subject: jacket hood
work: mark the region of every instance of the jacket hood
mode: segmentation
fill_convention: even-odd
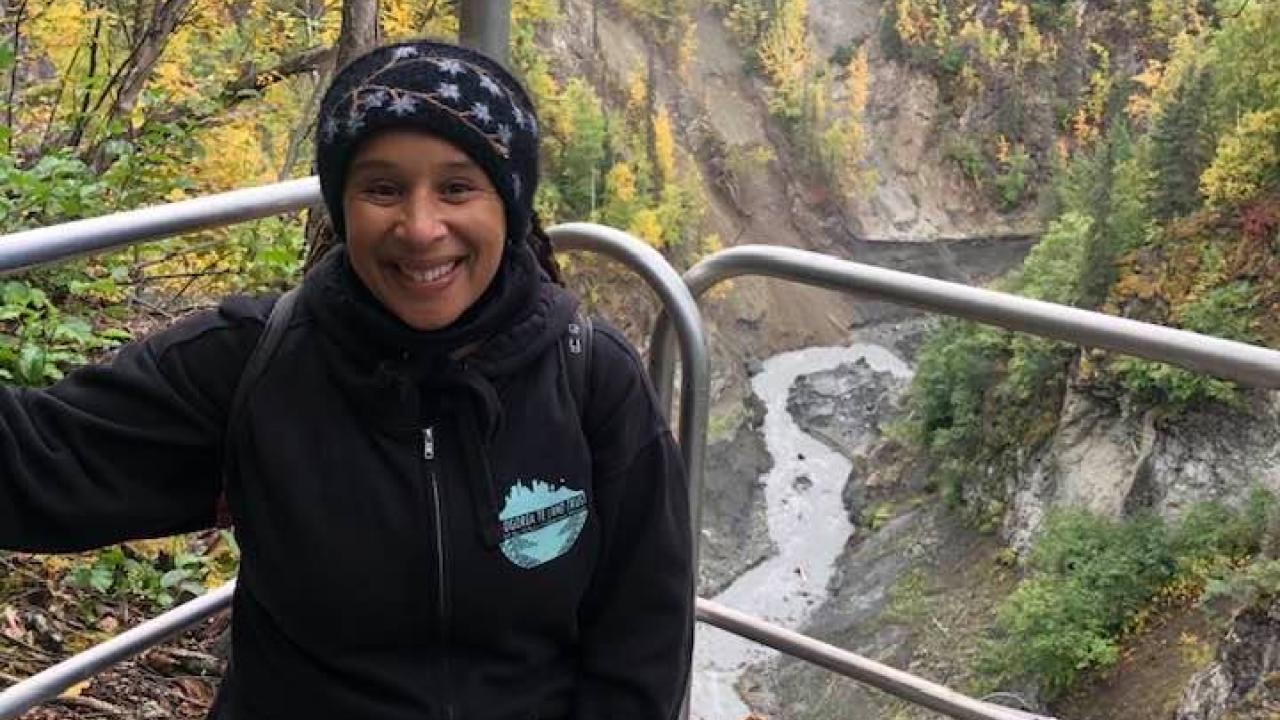
[[[321,344],[338,381],[376,418],[384,418],[396,425],[420,423],[424,412],[457,389],[471,390],[480,399],[478,423],[488,437],[502,420],[495,385],[532,362],[561,338],[578,310],[578,301],[571,293],[550,281],[540,268],[526,243],[509,247],[496,277],[479,299],[450,326],[434,331],[414,330],[389,311],[368,290],[350,265],[345,246],[335,247],[313,270],[304,281],[301,299],[321,331]],[[389,402],[400,409],[393,412]]]

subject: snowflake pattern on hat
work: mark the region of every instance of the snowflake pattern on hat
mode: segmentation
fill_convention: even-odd
[[[398,117],[406,117],[431,107],[449,114],[484,138],[501,157],[509,159],[516,132],[525,132],[536,146],[538,130],[533,114],[521,106],[516,95],[484,70],[461,59],[425,56],[415,46],[396,47],[386,65],[369,75],[364,83],[350,90],[345,97],[333,105],[333,114],[322,122],[322,133],[326,142],[332,142],[339,128],[349,136],[355,136],[367,126],[367,114],[371,111],[389,112]],[[391,71],[420,73],[422,89],[410,89],[380,82]],[[433,76],[440,78],[435,83],[428,79]]]

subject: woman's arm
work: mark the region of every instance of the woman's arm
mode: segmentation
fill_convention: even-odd
[[[260,308],[245,300],[186,319],[146,340],[123,347],[110,363],[82,368],[45,390],[0,387],[0,547],[41,552],[75,551],[135,538],[175,534],[211,526],[221,485],[221,447],[228,402],[242,366],[261,327]]]
[[[676,717],[688,680],[692,642],[693,577],[687,484],[681,456],[660,413],[636,355],[616,332],[604,327],[596,333],[586,424],[593,454],[595,507],[601,521],[603,544],[590,589],[580,611],[583,677],[574,716],[580,720],[604,718],[662,720]]]

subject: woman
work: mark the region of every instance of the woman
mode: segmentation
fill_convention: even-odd
[[[218,719],[301,718],[417,719],[670,718],[677,712],[689,668],[692,590],[686,487],[678,454],[633,350],[609,327],[596,330],[583,407],[576,407],[559,347],[577,312],[577,300],[555,283],[554,261],[531,213],[537,178],[538,124],[521,85],[492,60],[453,45],[421,41],[378,48],[340,71],[321,104],[316,153],[323,197],[342,243],[308,273],[280,344],[231,424],[232,397],[274,301],[238,298],[122,350],[109,366],[83,368],[47,391],[5,390],[0,403],[0,546],[35,551],[68,551],[209,527],[224,491],[243,553],[234,603],[233,658],[212,715]]]

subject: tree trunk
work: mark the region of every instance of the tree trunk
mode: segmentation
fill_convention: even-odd
[[[173,32],[186,17],[193,0],[162,0],[156,6],[146,29],[139,40],[132,58],[133,62],[122,77],[118,94],[107,116],[108,121],[131,114]]]
[[[380,42],[381,34],[378,18],[378,0],[344,0],[343,7],[342,24],[337,46],[336,68],[340,69],[356,57],[373,48]]]
[[[6,140],[6,151],[11,154],[13,149],[14,113],[15,99],[19,83],[19,69],[21,65],[22,49],[21,29],[28,0],[22,0],[12,15],[12,47],[13,57],[7,84],[4,90],[6,98],[6,114],[5,118]],[[9,9],[5,0],[0,0],[0,4],[5,5],[6,12],[0,18],[9,22]]]
[[[144,29],[138,34],[129,54],[106,84],[89,114],[97,115],[99,109],[114,90],[115,97],[106,112],[101,114],[101,128],[109,127],[114,120],[129,116],[150,79],[153,71],[174,31],[186,18],[194,0],[158,0]],[[99,170],[104,168],[108,160],[104,151],[104,138],[98,138],[94,145],[83,155],[91,166]],[[77,137],[85,131],[80,119],[72,137]]]
[[[459,39],[461,44],[478,50],[505,65],[510,61],[510,19],[511,13],[510,0],[462,0],[459,9]]]
[[[342,21],[335,59],[335,73],[352,60],[377,45],[381,37],[378,15],[378,0],[344,0]],[[322,207],[316,207],[309,212],[306,226],[307,254],[304,264],[304,272],[309,271],[323,255],[339,242],[327,213]]]

